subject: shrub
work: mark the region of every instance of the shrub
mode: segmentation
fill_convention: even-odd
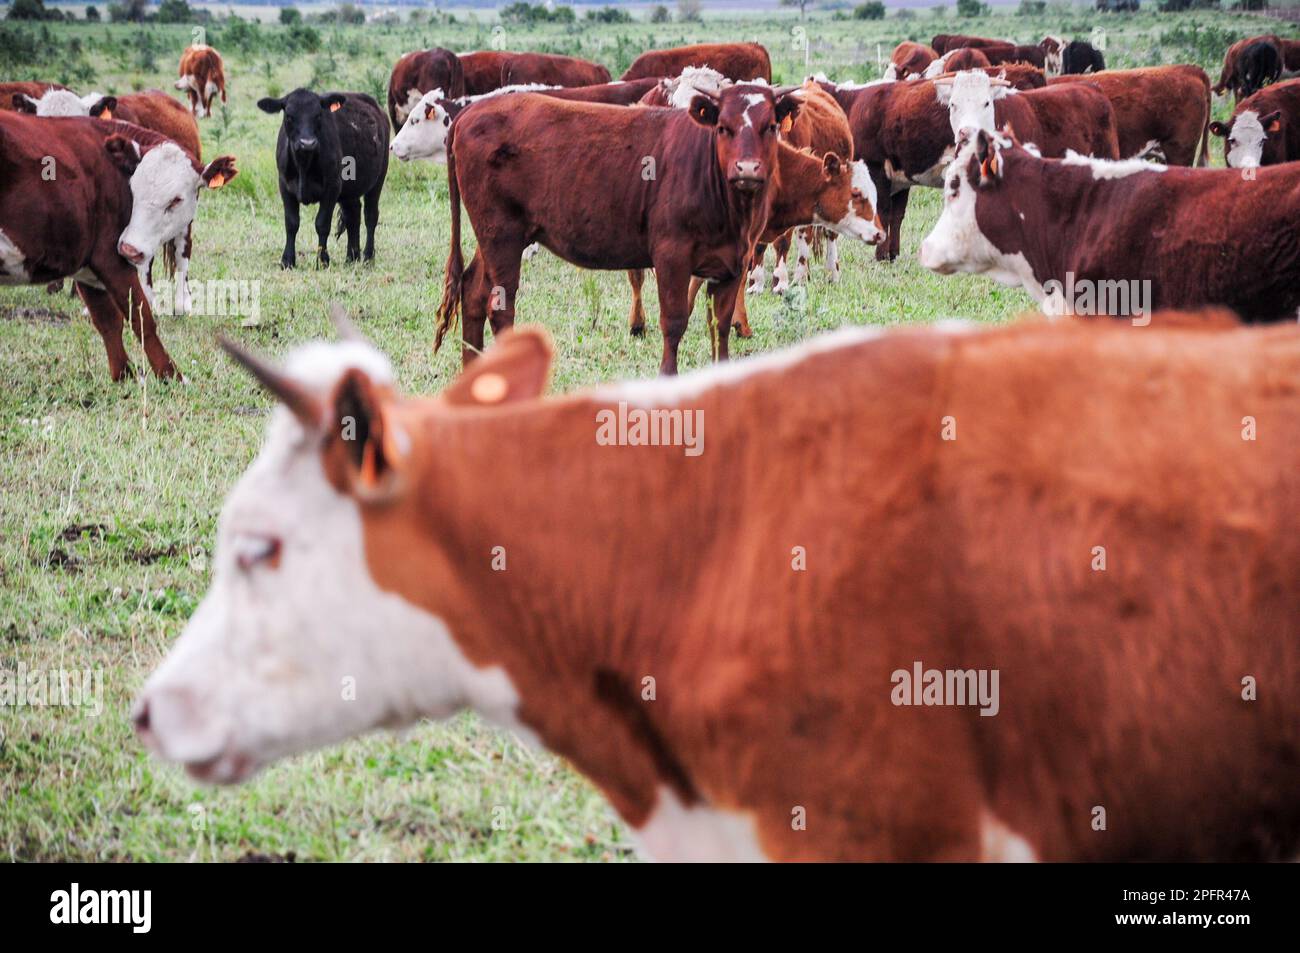
[[[302,23],[302,13],[295,7],[282,7],[279,12],[279,21],[282,25],[289,26],[293,26]]]
[[[40,21],[53,20],[63,20],[63,14],[57,10],[48,10],[44,7],[43,0],[13,0],[7,15],[7,19],[14,20]]]
[[[1019,16],[1038,16],[1045,13],[1047,5],[1046,0],[1021,0],[1017,13]]]
[[[599,10],[588,10],[585,18],[589,21],[607,24],[623,24],[632,22],[632,15],[625,10],[615,7],[607,6]]]
[[[192,22],[194,18],[194,12],[189,6],[187,0],[162,0],[155,17],[156,21],[160,23],[183,23]]]
[[[671,14],[667,7],[661,4],[655,7],[652,12],[649,19],[651,23],[660,24],[669,22],[671,18]]]
[[[344,24],[361,25],[365,23],[366,18],[365,11],[361,8],[351,3],[343,3],[337,7],[334,12],[334,16],[337,22]]]
[[[698,22],[702,20],[702,5],[701,0],[677,0],[677,19],[681,22]]]
[[[130,22],[139,23],[145,21],[147,14],[147,0],[124,0],[120,3],[109,4],[109,14],[111,22]]]
[[[89,22],[101,22],[101,16],[99,10],[93,5],[88,5],[85,10],[85,19]]]
[[[862,20],[880,20],[884,18],[886,13],[886,9],[884,3],[879,0],[868,0],[868,2],[863,3],[854,8],[853,14],[855,19]]]
[[[990,11],[989,5],[978,0],[957,0],[956,9],[958,15],[964,18],[970,18],[979,17],[987,15]]]

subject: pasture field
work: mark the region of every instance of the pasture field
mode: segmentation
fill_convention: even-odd
[[[967,32],[1035,42],[1048,32],[1083,38],[1104,27],[1110,66],[1197,61],[1216,77],[1224,48],[1235,39],[1282,25],[1226,13],[1108,16],[1056,5],[1043,17],[1000,14],[973,21],[926,12],[874,22],[794,13],[664,24],[501,26],[490,12],[452,10],[452,20],[413,24],[299,28],[218,20],[204,29],[225,58],[230,102],[201,124],[205,158],[236,154],[240,173],[225,189],[201,196],[191,280],[245,282],[258,307],[243,312],[160,318],[161,336],[187,381],[167,386],[144,374],[122,385],[110,383],[101,342],[75,299],[36,287],[0,290],[0,666],[14,673],[66,670],[102,679],[102,707],[16,706],[0,712],[0,858],[27,860],[211,860],[624,859],[632,856],[627,834],[595,790],[556,759],[527,749],[469,715],[290,759],[238,789],[198,789],[176,769],[152,761],[131,734],[126,711],[139,685],[180,632],[207,587],[216,520],[225,495],[259,447],[270,403],[213,345],[218,331],[271,355],[328,333],[327,304],[338,300],[391,358],[406,391],[434,392],[456,375],[459,347],[432,354],[433,323],[447,251],[449,220],[445,166],[392,164],[385,189],[374,264],[345,265],[343,238],[332,239],[332,268],[315,269],[310,211],[304,214],[298,270],[279,270],[283,233],[273,150],[279,119],[256,110],[256,99],[297,88],[367,91],[383,101],[389,67],[404,50],[436,45],[462,50],[492,46],[583,55],[620,72],[644,49],[704,40],[757,39],[769,46],[777,81],[797,82],[807,66],[841,80],[875,78],[877,55],[904,38],[927,40],[934,32]],[[805,289],[749,299],[755,337],[732,344],[739,360],[847,323],[914,324],[954,316],[997,323],[1031,307],[1027,295],[977,278],[939,278],[918,266],[915,249],[939,213],[938,192],[914,190],[899,261],[875,263],[871,249],[842,240],[844,280],[831,286],[817,265]],[[653,281],[647,283],[648,334],[640,340],[627,334],[628,286],[622,273],[580,272],[543,251],[524,267],[518,320],[545,324],[558,344],[555,391],[655,373],[661,353]],[[0,79],[60,80],[84,92],[170,87],[191,26],[0,23]],[[700,309],[680,350],[683,371],[707,364],[708,343]],[[573,190],[591,185],[575,167]],[[654,507],[655,500],[628,499],[628,507]],[[148,366],[132,343],[135,366]]]

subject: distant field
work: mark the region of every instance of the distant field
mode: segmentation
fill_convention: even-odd
[[[528,751],[471,716],[292,759],[238,790],[204,790],[147,757],[130,732],[125,712],[136,689],[180,631],[206,588],[217,514],[225,494],[257,449],[270,404],[212,345],[218,330],[272,355],[327,332],[326,305],[340,300],[392,358],[404,389],[425,393],[443,387],[458,370],[459,348],[430,351],[449,228],[445,167],[424,164],[390,169],[373,266],[344,265],[342,239],[334,240],[334,267],[281,272],[282,222],[273,152],[278,119],[258,112],[255,100],[298,87],[366,91],[383,100],[389,67],[401,52],[436,44],[463,51],[491,45],[583,55],[621,71],[643,49],[716,39],[759,39],[772,53],[777,81],[797,81],[810,69],[844,80],[869,80],[897,41],[959,31],[1037,41],[1047,32],[1085,37],[1101,26],[1113,67],[1195,61],[1215,73],[1229,41],[1275,27],[1274,22],[1222,14],[1103,16],[1086,11],[1032,18],[1004,15],[964,21],[925,13],[877,22],[833,19],[830,14],[713,18],[702,24],[503,28],[486,12],[452,9],[453,22],[412,25],[397,26],[315,27],[317,39],[273,25],[214,23],[205,37],[225,55],[231,101],[202,126],[205,155],[236,154],[241,174],[223,191],[201,197],[192,278],[244,281],[258,290],[260,324],[234,314],[161,319],[162,338],[188,381],[161,387],[152,377],[111,385],[101,342],[73,298],[35,288],[0,290],[0,591],[0,666],[103,671],[103,714],[63,708],[20,708],[0,714],[0,857],[33,860],[231,860],[250,855],[293,856],[300,860],[453,859],[621,859],[629,856],[627,835],[592,788],[552,757]],[[1027,296],[976,278],[939,278],[915,263],[916,247],[939,213],[939,193],[916,189],[905,226],[903,256],[890,267],[876,263],[866,247],[846,247],[843,282],[831,286],[818,268],[808,285],[783,300],[767,295],[749,301],[755,338],[732,344],[741,359],[847,323],[926,323],[953,316],[998,323],[1031,306]],[[525,265],[518,319],[547,325],[557,341],[556,390],[656,372],[660,350],[653,282],[647,284],[650,333],[642,340],[627,334],[628,289],[622,273],[580,272],[544,252]],[[78,24],[26,27],[0,24],[0,77],[62,81],[84,92],[169,88],[191,28]],[[698,314],[680,352],[684,370],[707,364],[708,346]],[[299,252],[314,247],[307,214]],[[573,169],[574,189],[585,188],[582,168]]]

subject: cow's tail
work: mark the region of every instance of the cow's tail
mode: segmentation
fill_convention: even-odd
[[[1208,149],[1209,145],[1210,129],[1212,106],[1212,91],[1207,87],[1205,94],[1205,115],[1200,147],[1200,154],[1197,162],[1198,166],[1203,167],[1209,166],[1210,162]]]
[[[344,234],[346,228],[342,204],[340,203],[337,208],[335,229],[334,236],[336,238]]]
[[[462,306],[462,284],[464,267],[460,231],[461,211],[454,150],[455,124],[454,122],[449,131],[446,147],[448,182],[451,222],[448,257],[445,269],[443,298],[437,314],[435,329],[434,352],[438,351],[446,334],[455,324]]]

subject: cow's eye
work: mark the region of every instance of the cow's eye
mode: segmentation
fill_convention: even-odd
[[[774,123],[769,125],[767,128],[767,134],[775,134],[777,130],[777,125]]]
[[[167,211],[173,210],[182,202],[182,198],[180,196],[176,196],[170,201],[167,206]]]
[[[449,116],[443,118],[443,123],[445,127],[450,125],[451,119]]]
[[[281,549],[281,541],[278,537],[259,534],[240,534],[234,541],[236,563],[241,570],[246,572],[259,565],[266,564],[273,568],[278,566]]]

